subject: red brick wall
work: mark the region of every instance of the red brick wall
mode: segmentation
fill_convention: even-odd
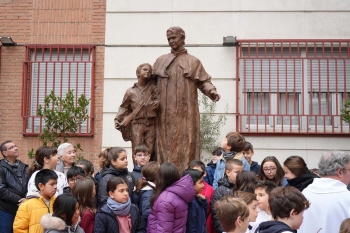
[[[37,137],[24,137],[22,134],[21,102],[22,96],[22,66],[25,56],[25,49],[24,44],[104,44],[105,37],[106,0],[0,0],[0,36],[11,36],[14,41],[18,43],[18,46],[12,47],[1,46],[0,75],[0,143],[6,140],[12,140],[19,146],[20,152],[20,159],[25,162],[28,162],[27,153],[31,148],[36,148],[41,145]],[[79,137],[68,140],[74,144],[79,142],[84,150],[81,154],[84,158],[88,159],[97,165],[97,156],[101,150],[102,140],[102,125],[104,58],[104,47],[98,45],[96,49],[95,92],[95,125],[94,136],[86,138]]]

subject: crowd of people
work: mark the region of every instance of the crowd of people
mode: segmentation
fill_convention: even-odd
[[[154,233],[178,232],[199,233],[289,233],[293,232],[304,233],[316,232],[335,233],[350,233],[350,194],[347,187],[350,182],[350,155],[341,151],[325,152],[320,158],[318,169],[309,170],[303,158],[295,155],[289,157],[281,164],[275,156],[267,156],[260,165],[252,159],[254,152],[253,145],[237,132],[229,132],[218,147],[212,153],[212,159],[206,166],[201,160],[192,160],[183,172],[171,162],[158,163],[150,160],[150,150],[145,144],[135,146],[133,158],[134,168],[132,172],[127,171],[128,161],[125,149],[118,147],[107,148],[99,156],[100,169],[95,173],[91,162],[84,159],[78,161],[73,146],[69,143],[64,143],[57,147],[41,147],[36,150],[35,159],[29,167],[18,159],[19,149],[13,141],[4,141],[0,147],[3,157],[0,161],[0,232],[9,233],[31,232],[70,233],[102,233],[106,232],[135,233],[143,232]]]

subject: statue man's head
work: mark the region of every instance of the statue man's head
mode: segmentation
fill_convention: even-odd
[[[174,50],[177,50],[182,49],[185,43],[185,32],[181,27],[173,26],[168,29],[166,33],[168,41],[169,46]]]

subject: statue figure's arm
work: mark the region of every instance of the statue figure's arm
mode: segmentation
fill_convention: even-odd
[[[124,96],[123,100],[118,110],[118,112],[114,120],[115,122],[115,128],[118,128],[120,123],[124,120],[124,118],[128,116],[132,111],[131,102],[131,94],[127,91]]]
[[[152,110],[155,110],[159,108],[160,103],[160,99],[158,90],[156,86],[154,86],[153,85],[152,90],[151,100],[149,104],[150,105]]]

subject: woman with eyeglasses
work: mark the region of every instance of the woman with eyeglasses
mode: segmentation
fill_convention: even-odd
[[[285,175],[283,176],[288,179],[288,184],[296,188],[300,191],[302,192],[307,186],[313,182],[314,178],[319,178],[319,177],[308,169],[306,164],[304,160],[299,156],[290,156],[283,163],[284,167],[283,167]]]
[[[288,184],[287,180],[284,176],[284,171],[282,167],[276,157],[272,156],[268,156],[262,161],[260,170],[258,176],[258,180],[269,180],[274,182],[278,186],[285,186]]]

